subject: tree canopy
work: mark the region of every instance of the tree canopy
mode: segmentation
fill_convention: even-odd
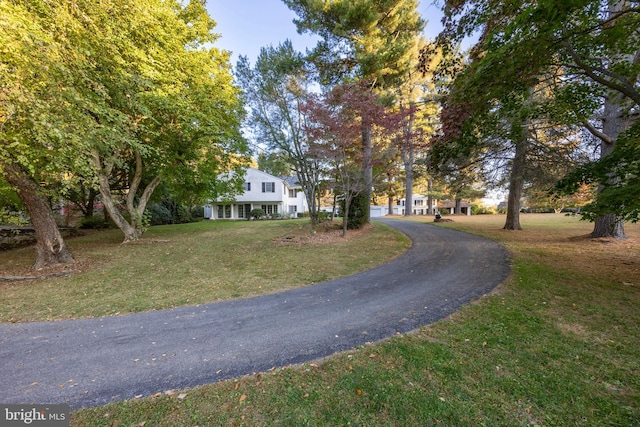
[[[489,0],[472,0],[468,1],[447,1],[445,7],[445,29],[440,38],[445,45],[477,31],[480,35],[479,43],[472,49],[469,64],[456,79],[442,117],[444,141],[459,140],[469,147],[479,140],[467,137],[475,133],[474,119],[495,111],[501,105],[509,105],[513,99],[526,98],[531,89],[554,76],[552,101],[547,104],[548,114],[556,120],[569,124],[579,124],[601,140],[603,158],[612,153],[619,137],[624,137],[638,117],[637,110],[639,103],[638,78],[640,71],[640,32],[640,11],[635,3],[614,0],[608,1],[573,1],[569,2],[541,1],[536,2]],[[612,235],[625,236],[618,216],[623,213],[612,204],[601,228],[596,221],[596,228]],[[613,183],[609,171],[599,176],[603,189]]]
[[[40,197],[47,196],[46,189],[64,194],[64,184],[74,185],[76,177],[99,186],[103,201],[128,240],[138,238],[143,230],[141,220],[147,200],[161,181],[184,193],[188,187],[192,199],[202,199],[223,190],[216,179],[219,173],[240,165],[247,146],[238,132],[243,113],[238,90],[233,84],[227,53],[210,46],[218,38],[213,31],[215,23],[207,14],[202,2],[108,0],[100,1],[19,1],[0,3],[0,37],[2,49],[0,107],[0,168],[14,187],[29,182],[36,185],[23,186],[22,197],[29,187]],[[118,208],[118,195],[111,192],[111,181],[116,170],[125,177],[127,221]],[[25,204],[32,217],[45,210],[44,205]]]

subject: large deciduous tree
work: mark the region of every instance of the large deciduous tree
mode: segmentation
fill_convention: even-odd
[[[306,129],[309,137],[311,154],[327,167],[326,175],[335,177],[335,188],[339,190],[345,206],[343,229],[345,234],[349,223],[349,210],[353,200],[366,193],[368,184],[362,173],[363,155],[360,144],[361,131],[363,121],[368,123],[377,141],[385,141],[398,132],[403,125],[401,115],[389,113],[378,96],[366,81],[337,85],[330,91],[322,95],[311,96],[304,107],[307,117]],[[369,162],[375,164],[382,151],[379,146],[373,145]],[[359,228],[364,221],[355,221],[355,228]],[[365,205],[363,209],[368,210],[369,205],[365,198]]]
[[[555,90],[556,96],[565,100],[564,111],[554,111],[555,115],[581,124],[601,140],[601,160],[614,153],[617,141],[626,134],[637,120],[637,110],[640,100],[638,81],[640,70],[640,10],[636,3],[622,0],[558,2],[546,0],[536,2],[488,0],[448,1],[445,8],[446,18],[444,37],[457,40],[476,31],[481,31],[480,41],[473,49],[471,65],[457,82],[457,98],[452,98],[448,116],[450,123],[461,123],[482,111],[490,111],[494,106],[493,101],[505,99],[509,92],[518,87],[522,90],[533,87],[548,73],[562,72],[562,78]],[[593,236],[625,237],[621,213],[611,206],[609,212],[599,210],[600,215],[596,218]],[[611,175],[600,175],[602,195],[609,187],[618,185]],[[449,126],[454,136],[462,127]]]
[[[217,177],[240,163],[236,161],[235,152],[240,154],[246,149],[237,129],[243,114],[239,100],[239,91],[233,86],[227,54],[206,46],[218,37],[212,32],[215,23],[207,14],[203,4],[197,0],[183,5],[176,2],[142,5],[135,14],[121,16],[121,23],[116,27],[111,26],[108,16],[95,16],[96,31],[110,32],[118,35],[108,48],[115,50],[112,55],[102,59],[103,63],[91,70],[106,96],[101,99],[106,110],[113,110],[123,115],[126,126],[124,137],[116,139],[100,134],[95,135],[91,151],[92,161],[99,181],[102,200],[111,217],[125,235],[125,242],[140,238],[145,228],[143,220],[146,206],[154,190],[163,181],[177,193],[188,191],[196,198],[214,197],[225,191]],[[122,213],[111,191],[110,176],[115,166],[127,171],[128,183],[125,198],[126,217]],[[99,125],[109,118],[94,114],[96,124]],[[104,48],[101,37],[93,48],[97,50]],[[116,72],[120,78],[109,79]]]
[[[0,171],[8,183],[15,189],[31,218],[37,236],[35,270],[54,264],[65,264],[73,261],[73,257],[60,235],[48,198],[56,194],[48,184],[59,181],[60,174],[68,171],[71,165],[78,166],[82,161],[75,149],[82,141],[78,138],[86,117],[79,108],[80,101],[73,91],[73,80],[68,64],[78,61],[64,38],[52,31],[48,3],[18,2],[0,2],[0,49],[2,54],[0,64]],[[70,25],[73,21],[68,13],[60,13],[56,18],[60,24]]]
[[[249,123],[260,141],[276,152],[281,153],[292,166],[303,189],[309,206],[311,222],[313,226],[317,225],[319,208],[318,193],[321,176],[317,160],[309,152],[309,143],[305,130],[305,117],[302,106],[308,98],[310,82],[302,55],[294,50],[291,42],[287,40],[277,47],[262,48],[253,68],[246,57],[240,57],[237,69],[238,79],[244,91],[247,103],[251,110]]]
[[[76,1],[18,0],[10,3],[1,1],[0,35],[2,48],[0,103],[0,170],[16,189],[32,218],[38,238],[36,268],[59,262],[68,262],[71,258],[59,235],[49,204],[38,202],[50,197],[60,197],[61,191],[51,190],[61,183],[78,181],[67,177],[79,177],[88,183],[99,184],[103,202],[125,234],[126,241],[140,237],[140,222],[146,201],[161,180],[176,184],[197,182],[203,192],[214,193],[210,179],[231,163],[238,164],[232,152],[244,150],[238,129],[242,111],[237,89],[232,86],[228,55],[206,46],[215,40],[212,21],[201,2],[107,0],[99,2],[84,0]],[[125,220],[110,190],[113,170],[122,171],[126,177],[125,191],[130,221]]]

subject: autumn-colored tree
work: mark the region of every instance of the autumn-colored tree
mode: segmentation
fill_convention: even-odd
[[[360,195],[366,194],[368,182],[363,178],[362,169],[363,160],[362,156],[366,154],[361,149],[360,141],[362,122],[368,122],[374,134],[379,133],[380,140],[397,131],[399,126],[397,115],[389,114],[377,95],[371,90],[371,86],[365,81],[339,85],[322,96],[318,95],[310,97],[304,108],[307,118],[307,128],[312,155],[328,168],[327,174],[336,178],[335,186],[341,194],[345,206],[343,231],[345,235],[349,219],[349,208],[353,199]],[[373,146],[372,158],[366,161],[372,164],[376,162],[374,154],[377,150]],[[366,219],[362,219],[359,223],[366,223]]]
[[[411,66],[412,55],[416,40],[425,25],[417,10],[418,2],[414,0],[339,0],[328,2],[316,0],[284,0],[285,4],[298,15],[298,19],[294,20],[299,32],[310,32],[318,35],[322,38],[309,57],[319,72],[321,83],[331,85],[344,81],[367,80],[373,88],[381,93],[395,88]],[[373,146],[371,124],[363,120],[361,131],[362,167],[365,183],[363,192],[369,204],[373,185],[373,166],[371,162]],[[370,216],[367,212],[367,223]]]

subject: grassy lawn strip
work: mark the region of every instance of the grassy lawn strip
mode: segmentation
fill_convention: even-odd
[[[284,221],[211,221],[172,226],[151,227],[140,244],[121,245],[122,235],[118,230],[104,231],[69,240],[68,244],[79,262],[80,271],[70,276],[36,281],[0,283],[0,322],[17,322],[105,316],[199,304],[235,298],[241,298],[299,287],[355,273],[385,262],[404,252],[410,243],[406,236],[378,222],[367,230],[350,233],[344,240],[336,229],[311,233],[307,220]],[[26,271],[33,261],[33,247],[4,252],[0,272]]]
[[[445,320],[406,335],[338,354],[325,360],[182,391],[168,391],[157,396],[76,411],[72,415],[72,426],[129,426],[133,425],[190,426],[244,425],[249,426],[435,425],[454,426],[637,426],[640,419],[640,270],[640,231],[636,225],[626,227],[632,238],[621,243],[585,238],[592,225],[556,215],[536,216],[528,215],[523,218],[524,232],[508,232],[500,229],[505,217],[456,218],[449,226],[489,236],[505,244],[513,254],[513,275],[493,293]]]

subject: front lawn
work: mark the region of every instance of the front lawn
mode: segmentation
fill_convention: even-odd
[[[586,237],[592,226],[569,216],[551,215],[522,215],[523,232],[503,231],[504,216],[453,217],[455,222],[443,225],[480,234],[504,243],[513,255],[513,275],[491,294],[467,306],[450,317],[406,335],[352,349],[325,359],[186,390],[168,390],[156,396],[74,411],[70,424],[76,426],[405,426],[640,426],[640,233],[638,225],[626,226],[630,239],[620,242]],[[281,262],[282,253],[254,250],[255,257],[264,259],[264,265]],[[279,231],[256,246],[272,248],[273,240],[285,237]],[[327,259],[335,256],[339,242],[328,245]],[[224,229],[244,226],[227,223],[211,234],[211,238]],[[293,251],[300,254],[317,251],[302,245]],[[136,250],[107,245],[113,252]],[[173,288],[175,298],[182,298],[180,285]],[[165,269],[165,275],[178,280],[181,276]],[[180,241],[182,230],[169,240]],[[432,222],[432,218],[413,219]],[[242,257],[248,253],[238,248]],[[368,249],[365,256],[374,257]]]
[[[366,230],[349,233],[346,239],[340,236],[339,225],[320,227],[315,233],[310,230],[308,220],[289,220],[285,221],[209,221],[181,225],[152,227],[139,243],[121,245],[122,235],[118,230],[94,232],[67,241],[78,262],[72,269],[77,270],[71,276],[32,281],[0,282],[0,322],[14,322],[106,316],[206,303],[235,298],[242,298],[304,286],[358,272],[387,261],[404,252],[410,243],[404,235],[379,223]],[[33,261],[33,248],[23,248],[2,253],[0,276],[18,276],[26,274]]]

